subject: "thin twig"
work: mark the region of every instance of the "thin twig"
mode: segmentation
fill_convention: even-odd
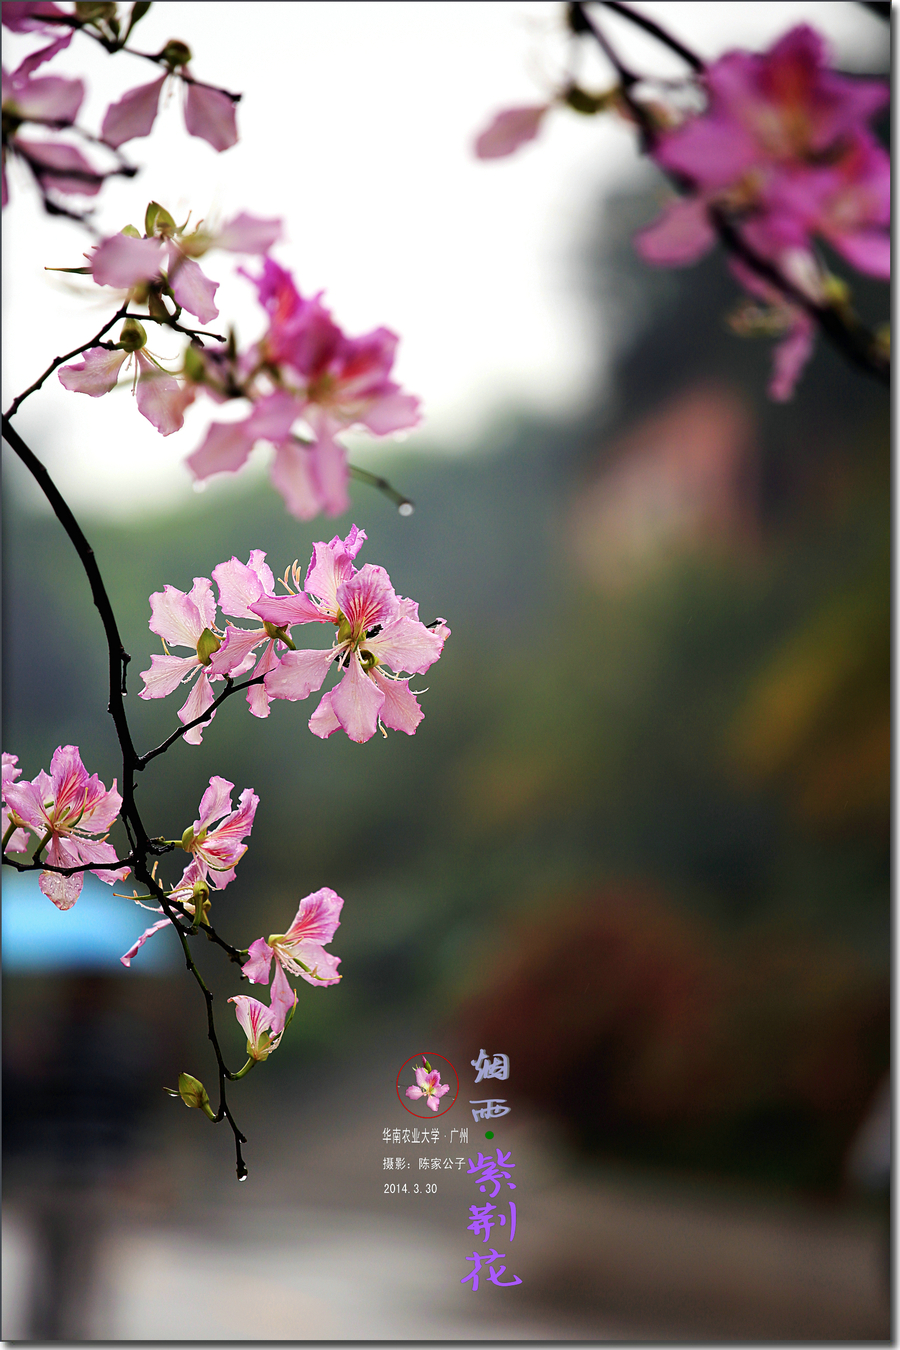
[[[14,416],[25,399],[40,389],[47,378],[62,364],[92,347],[100,344],[100,339],[118,321],[127,315],[127,301],[107,322],[92,339],[82,344],[63,356],[56,357],[37,380],[13,400],[3,417],[3,434],[6,435],[6,422]]]

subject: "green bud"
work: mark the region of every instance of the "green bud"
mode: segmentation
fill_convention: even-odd
[[[183,1072],[179,1075],[178,1086],[179,1094],[182,1100],[189,1107],[200,1109],[211,1119],[215,1119],[206,1090],[201,1082],[189,1074]]]
[[[113,0],[77,0],[75,7],[75,13],[77,17],[85,22],[93,23],[101,19],[115,19],[117,7]]]
[[[210,664],[213,655],[222,645],[221,640],[208,628],[204,628],[197,643],[197,654],[201,664],[205,666]]]
[[[116,345],[119,349],[131,352],[141,349],[145,346],[147,338],[146,332],[143,326],[137,319],[127,318],[123,323],[119,341]]]
[[[290,650],[296,650],[295,645],[287,632],[286,627],[279,627],[275,624],[269,621],[264,621],[264,628],[268,636],[273,639],[282,641]]]
[[[128,30],[129,35],[139,21],[144,17],[151,7],[151,0],[137,0],[137,3],[133,4],[130,16]]]
[[[195,383],[205,382],[205,364],[199,350],[193,345],[189,345],[184,352],[183,363],[183,372],[188,379]]]
[[[340,644],[349,640],[352,633],[352,629],[350,623],[344,615],[339,612],[340,616],[337,633],[337,639]]]
[[[141,238],[139,230],[133,225],[129,224],[124,227],[121,232],[124,235],[135,238]]]
[[[150,316],[167,323],[172,317],[166,307],[161,297],[156,291],[151,289],[148,293],[147,299],[147,303]]]
[[[148,205],[145,215],[145,233],[148,238],[154,235],[167,235],[175,230],[175,220],[158,202],[152,201]]]
[[[199,880],[194,883],[193,890],[194,919],[195,923],[206,924],[211,905],[209,888],[203,880]]]
[[[193,57],[189,47],[182,40],[169,40],[160,53],[163,60],[173,67],[187,65]]]
[[[593,115],[610,109],[615,102],[620,92],[618,86],[594,96],[576,85],[572,85],[564,92],[564,101],[570,108],[584,115]]]

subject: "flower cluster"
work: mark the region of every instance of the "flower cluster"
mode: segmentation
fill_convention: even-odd
[[[42,769],[32,781],[15,782],[21,773],[16,756],[3,754],[3,834],[6,849],[24,853],[29,846],[28,831],[38,838],[35,859],[47,848],[46,862],[52,866],[66,868],[91,863],[105,864],[117,861],[116,851],[106,840],[106,835],[121,809],[122,799],[115,780],[108,791],[95,773],[89,777],[76,746],[58,747],[51,760],[49,775]],[[74,906],[84,884],[81,872],[68,875],[48,870],[40,872],[39,889],[62,911]],[[130,869],[89,868],[96,876],[109,884],[127,877]]]
[[[251,832],[259,798],[249,787],[242,791],[237,809],[232,809],[231,794],[235,784],[213,775],[200,803],[198,819],[186,829],[178,846],[191,855],[191,861],[186,867],[180,880],[169,894],[177,900],[199,921],[203,921],[208,907],[209,886],[223,890],[235,877],[235,867],[248,848],[244,841]],[[120,960],[126,967],[151,935],[170,924],[171,920],[166,917],[146,929]],[[161,907],[155,907],[157,912],[164,913]]]
[[[690,265],[710,250],[725,229],[734,232],[730,269],[749,293],[767,306],[755,331],[781,332],[769,394],[777,400],[788,399],[813,346],[814,327],[809,308],[841,307],[847,290],[828,274],[815,252],[815,241],[822,240],[860,272],[886,281],[890,274],[890,168],[888,155],[867,124],[889,101],[889,88],[883,80],[848,77],[830,68],[826,43],[812,27],[800,24],[763,53],[732,51],[699,71],[699,86],[660,86],[659,95],[647,100],[640,87],[592,96],[571,83],[549,103],[503,110],[475,141],[475,155],[484,160],[509,155],[535,137],[554,102],[588,114],[613,108],[642,127],[648,152],[681,190],[658,219],[635,237],[636,250],[647,263],[666,266]],[[706,100],[701,112],[684,101],[692,91]],[[593,31],[582,22],[573,32]]]
[[[185,724],[203,715],[214,701],[213,682],[254,673],[247,697],[253,715],[267,717],[271,699],[301,700],[320,689],[333,664],[341,671],[340,683],[323,695],[308,725],[322,739],[342,728],[353,741],[367,742],[380,726],[413,734],[424,714],[400,671],[419,675],[439,658],[450,631],[442,619],[429,627],[419,620],[416,602],[397,596],[383,568],[367,564],[357,571],[354,561],[367,536],[354,525],[346,537],[316,543],[302,590],[296,562],[281,581],[286,594],[276,594],[275,580],[262,551],[254,550],[245,564],[234,558],[213,568],[221,610],[231,617],[262,620],[254,628],[218,627],[211,579],[197,577],[189,594],[170,586],[151,596],[151,627],[167,644],[189,648],[191,656],[154,655],[144,678],[143,698],[163,698],[185,681],[196,681],[178,716]],[[311,623],[332,625],[336,633],[330,648],[299,650],[290,629]],[[195,745],[202,739],[202,724],[187,730],[184,738]]]
[[[214,398],[243,396],[254,406],[245,421],[212,424],[202,444],[186,461],[195,479],[202,480],[217,472],[235,472],[242,467],[256,443],[264,439],[276,447],[271,477],[292,515],[308,520],[320,511],[335,515],[348,508],[346,450],[335,438],[345,429],[357,425],[378,436],[415,426],[419,420],[418,401],[389,378],[399,338],[384,327],[358,338],[349,338],[336,324],[320,297],[302,298],[290,273],[266,256],[260,276],[250,278],[268,318],[267,332],[247,353],[227,355],[192,352],[185,374],[201,383]],[[304,440],[293,432],[297,422],[304,424]]]
[[[646,262],[677,266],[694,262],[711,249],[717,238],[716,216],[735,226],[743,243],[814,304],[825,304],[829,282],[813,251],[814,239],[821,238],[860,272],[885,280],[890,277],[890,166],[887,154],[868,128],[868,120],[886,105],[890,93],[884,81],[846,77],[829,68],[824,40],[809,26],[798,26],[762,54],[731,51],[708,67],[703,78],[709,101],[704,113],[659,136],[652,152],[658,163],[685,185],[687,195],[674,201],[656,222],[637,236],[636,247]],[[783,310],[788,332],[777,351],[770,395],[782,400],[788,397],[812,346],[812,325],[804,311],[738,259],[732,269],[753,295]]]
[[[133,316],[125,320],[118,343],[89,347],[82,361],[61,367],[59,377],[65,388],[97,398],[114,389],[127,355],[135,353],[138,410],[165,436],[182,427],[186,408],[202,390],[217,403],[240,398],[251,403],[249,415],[239,422],[212,423],[201,445],[186,460],[197,481],[219,472],[238,472],[257,443],[266,441],[276,448],[270,477],[293,515],[308,520],[322,510],[333,516],[348,508],[346,449],[336,438],[349,427],[360,427],[381,436],[418,424],[418,400],[389,378],[399,338],[384,327],[353,339],[339,328],[319,296],[302,298],[290,273],[267,255],[282,233],[281,223],[242,213],[217,230],[202,222],[190,232],[155,201],[147,207],[143,236],[133,225],[102,241],[86,257],[87,267],[69,270],[89,272],[98,285],[118,288],[130,303],[147,305],[148,319],[175,327],[183,309],[207,324],[219,315],[214,298],[218,285],[204,274],[196,260],[212,248],[261,257],[262,272],[251,279],[269,323],[259,342],[239,353],[233,337],[223,351],[193,343],[185,349],[180,382],[146,351],[146,330]]]
[[[204,139],[219,152],[237,142],[234,105],[238,97],[198,81],[190,71],[191,52],[183,42],[172,39],[154,59],[166,68],[162,76],[151,84],[132,89],[106,109],[99,138],[87,136],[75,123],[86,92],[83,80],[50,75],[35,77],[34,72],[70,44],[76,31],[83,29],[112,52],[123,50],[129,35],[148,7],[133,6],[126,32],[122,35],[115,5],[78,6],[65,11],[50,0],[6,0],[2,7],[2,24],[14,33],[35,33],[51,43],[26,57],[12,73],[3,70],[2,97],[3,129],[3,166],[2,203],[5,208],[8,197],[5,167],[8,151],[26,163],[46,200],[53,204],[53,194],[96,196],[106,177],[120,173],[131,175],[136,171],[122,162],[108,171],[89,161],[70,140],[23,137],[19,129],[24,125],[69,131],[90,141],[99,141],[115,152],[127,141],[150,133],[156,116],[161,91],[167,79],[178,79],[185,91],[185,123],[188,134]]]

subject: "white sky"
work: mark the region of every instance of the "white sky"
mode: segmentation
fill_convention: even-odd
[[[176,94],[149,138],[123,147],[142,172],[134,181],[112,179],[101,192],[97,221],[105,234],[142,221],[147,200],[158,199],[175,215],[228,217],[242,210],[285,219],[287,240],[273,251],[306,294],[323,288],[336,320],[354,336],[382,323],[402,335],[396,377],[423,400],[427,420],[415,436],[464,452],[504,405],[560,410],[579,405],[597,369],[571,255],[601,192],[641,173],[631,132],[613,118],[581,118],[562,110],[546,121],[540,139],[509,160],[479,163],[470,152],[473,136],[503,107],[542,101],[565,53],[560,3],[543,0],[394,2],[200,3],[156,3],[136,31],[132,45],[155,52],[172,36],[189,42],[196,76],[245,93],[238,110],[239,144],[221,155],[185,133]],[[181,462],[200,441],[210,420],[244,416],[244,403],[222,411],[203,398],[189,411],[182,431],[164,439],[141,417],[124,390],[96,401],[64,391],[54,375],[16,418],[20,432],[46,460],[75,507],[87,513],[161,509],[184,497],[190,480]],[[91,336],[111,311],[92,282],[45,272],[44,265],[78,265],[90,241],[78,227],[43,216],[21,171],[11,177],[12,202],[4,214],[4,406],[57,355]],[[708,59],[735,45],[763,48],[798,21],[811,21],[831,39],[838,65],[865,70],[884,44],[883,23],[855,3],[669,3],[638,3]],[[52,72],[85,76],[89,91],[79,121],[97,131],[107,103],[155,77],[152,65],[121,53],[113,59],[79,36],[53,63]],[[259,335],[260,313],[232,255],[209,254],[202,267],[222,284],[217,296],[223,326],[232,317],[244,344]],[[639,68],[675,74],[679,64],[615,17],[603,17]],[[11,68],[39,43],[4,32],[4,64]],[[582,72],[591,88],[611,83],[597,57]],[[173,357],[179,344],[151,329],[151,350]]]

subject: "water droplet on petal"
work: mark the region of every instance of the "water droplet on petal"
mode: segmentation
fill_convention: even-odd
[[[398,507],[398,512],[401,516],[406,517],[411,516],[414,511],[414,504],[409,501],[403,501]]]

